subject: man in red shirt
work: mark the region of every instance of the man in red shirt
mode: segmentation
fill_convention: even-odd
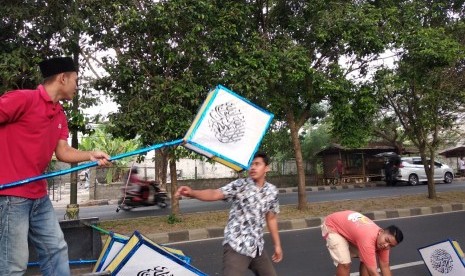
[[[344,172],[344,168],[342,160],[339,158],[338,160],[337,158],[336,166],[333,170],[332,172],[335,173],[335,180],[337,184],[342,184],[342,177]]]
[[[346,276],[350,275],[350,271],[351,257],[360,257],[360,276],[375,276],[380,275],[377,270],[377,258],[379,261],[379,267],[383,276],[391,276],[389,261],[390,248],[398,245],[403,239],[403,233],[399,228],[393,225],[383,229],[378,226],[371,220],[365,216],[355,211],[346,210],[334,213],[327,216],[322,225],[322,235],[326,242],[327,247],[336,267],[336,276]]]
[[[72,99],[76,93],[77,83],[77,72],[72,59],[68,57],[61,57],[42,61],[39,65],[44,79],[43,84],[38,86],[37,90],[17,90],[7,92],[0,97],[0,151],[2,162],[0,169],[0,185],[44,174],[54,152],[58,160],[70,163],[76,163],[86,161],[98,161],[99,165],[108,165],[110,156],[100,151],[82,151],[75,149],[68,145],[68,127],[66,117],[59,101]],[[47,193],[47,183],[44,179],[23,185],[0,190],[0,275],[23,275],[26,271],[29,254],[28,249],[28,239],[35,246],[39,259],[41,270],[44,275],[70,275],[67,245]]]

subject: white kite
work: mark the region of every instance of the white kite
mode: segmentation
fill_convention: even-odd
[[[255,153],[273,118],[272,114],[233,92],[225,87],[219,85],[209,93],[207,98],[200,109],[195,119],[185,137],[185,147],[196,152],[221,163],[237,171],[248,169]]]

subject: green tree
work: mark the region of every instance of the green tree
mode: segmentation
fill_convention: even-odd
[[[138,139],[134,139],[126,140],[122,138],[118,137],[113,137],[110,133],[106,131],[105,127],[99,127],[90,135],[82,138],[80,143],[79,148],[83,150],[101,150],[112,156],[128,152],[134,151],[140,147],[140,143]],[[106,183],[111,183],[116,178],[118,178],[121,172],[122,168],[127,167],[129,162],[134,159],[127,157],[114,161],[112,166],[107,169],[106,178]]]
[[[307,130],[303,138],[302,145],[302,150],[304,158],[312,162],[316,162],[317,160],[316,154],[322,150],[330,144],[331,140],[330,127],[328,123],[324,122],[316,126],[308,125],[304,126]],[[312,167],[316,169],[316,166]]]
[[[215,74],[210,68],[211,57],[207,55],[208,46],[205,42],[212,33],[208,28],[208,21],[215,17],[215,7],[211,1],[166,1],[162,2],[144,1],[118,1],[107,7],[99,8],[103,16],[95,23],[94,39],[99,39],[103,50],[113,49],[116,53],[115,57],[104,58],[103,63],[109,74],[98,83],[98,88],[107,92],[120,107],[119,111],[110,115],[113,134],[126,138],[138,136],[143,145],[166,142],[183,136],[188,129],[197,111],[211,86],[210,76]],[[162,149],[162,156],[174,161],[176,157],[172,149]],[[176,190],[176,175],[172,174],[171,185],[173,194]],[[178,211],[178,204],[173,195],[172,211],[175,215]],[[169,169],[173,170],[175,163],[171,161]]]
[[[284,122],[289,130],[299,174],[299,208],[306,207],[305,179],[299,134],[299,130],[312,117],[311,106],[325,99],[337,100],[337,95],[354,88],[345,76],[356,69],[364,71],[368,61],[384,48],[387,39],[383,34],[383,12],[371,3],[338,1],[305,1],[301,0],[265,2],[233,1],[194,1],[182,0],[156,2],[142,1],[116,1],[111,5],[95,6],[100,15],[91,25],[95,28],[91,35],[92,39],[101,41],[102,50],[112,49],[116,54],[115,58],[105,58],[104,63],[110,76],[101,81],[99,88],[108,92],[121,107],[121,111],[111,116],[115,133],[127,137],[140,136],[144,144],[169,140],[184,134],[207,91],[217,83],[221,83],[275,113],[278,121]],[[349,57],[347,70],[338,65],[342,57]],[[354,108],[356,116],[367,117],[361,110]],[[364,97],[357,102],[363,107]],[[351,101],[348,97],[341,97],[345,101]],[[359,119],[349,113],[351,119]],[[173,212],[177,210],[175,202]]]
[[[407,137],[418,149],[423,162],[428,179],[428,198],[437,198],[433,179],[434,169],[434,161],[437,150],[444,142],[449,130],[454,129],[465,101],[465,85],[463,81],[464,71],[465,44],[463,42],[464,26],[463,17],[459,16],[458,10],[463,12],[464,5],[463,1],[404,1],[399,6],[397,18],[397,36],[395,41],[399,52],[399,61],[395,70],[383,69],[377,72],[373,85],[378,96],[382,99],[382,103],[393,111],[401,125]]]
[[[329,145],[331,141],[331,136],[330,127],[329,123],[325,120],[317,125],[308,124],[304,126],[304,129],[307,129],[303,137],[302,144],[302,151],[304,159],[311,163],[312,174],[317,178],[322,172],[321,160],[317,156],[318,153]]]
[[[388,40],[383,33],[383,12],[369,3],[338,1],[312,1],[295,0],[291,1],[257,2],[252,5],[243,4],[242,12],[235,12],[233,22],[244,21],[247,29],[231,40],[238,43],[232,43],[221,50],[229,52],[223,55],[223,80],[236,91],[244,92],[248,97],[274,113],[277,121],[284,122],[289,131],[298,173],[298,209],[304,209],[307,204],[305,189],[305,176],[299,131],[312,116],[312,106],[326,100],[330,100],[333,107],[331,111],[340,115],[344,120],[335,121],[334,133],[341,134],[341,125],[353,120],[368,118],[366,110],[371,111],[371,106],[364,108],[365,94],[361,94],[357,107],[350,110],[351,94],[346,92],[354,89],[354,85],[345,77],[351,72],[365,69],[369,60],[375,58],[377,53],[383,50]],[[347,65],[344,69],[338,64],[344,56]],[[337,107],[343,107],[352,113],[342,113]],[[353,137],[352,133],[341,137],[348,140]],[[357,137],[349,141],[360,141]],[[354,129],[345,128],[347,132]],[[232,52],[237,55],[226,55]]]

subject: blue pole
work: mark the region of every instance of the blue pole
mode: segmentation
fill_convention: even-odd
[[[97,262],[97,260],[69,260],[69,262],[67,262],[71,265],[91,264],[93,264]],[[31,267],[40,266],[40,263],[38,262],[29,262],[28,265],[28,267]]]
[[[14,187],[26,184],[32,182],[53,177],[70,173],[76,171],[96,166],[98,165],[98,161],[93,161],[68,169],[52,172],[38,176],[33,177],[18,181],[8,183],[0,185],[0,190]],[[172,141],[153,145],[149,147],[125,153],[111,157],[109,161],[113,161],[127,157],[143,153],[165,147],[173,146],[178,145],[185,141],[182,139]]]

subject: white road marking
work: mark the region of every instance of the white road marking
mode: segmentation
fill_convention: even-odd
[[[422,261],[416,261],[418,262],[413,262],[402,264],[390,266],[391,270],[401,269],[403,268],[415,266],[422,265],[425,263]],[[358,276],[360,275],[359,272],[353,272],[355,273],[351,273],[350,276]],[[379,269],[378,270],[379,272]]]

